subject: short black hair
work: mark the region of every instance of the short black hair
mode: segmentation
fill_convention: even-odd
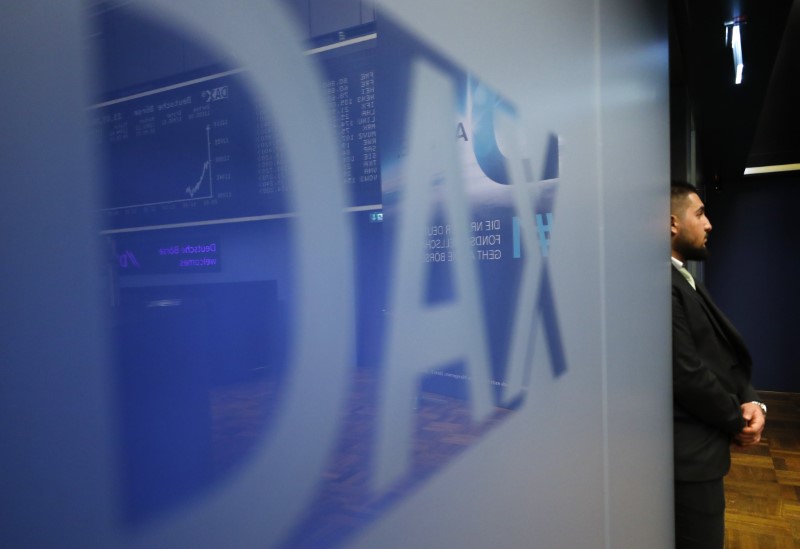
[[[682,180],[672,180],[670,189],[671,191],[671,197],[675,198],[680,197],[687,195],[691,193],[698,193],[698,189],[692,184]]]
[[[688,195],[694,193],[699,195],[698,189],[694,185],[682,180],[673,180],[670,187],[671,207],[671,211],[674,211],[678,203],[683,201]]]

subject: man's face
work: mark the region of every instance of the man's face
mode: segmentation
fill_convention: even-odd
[[[712,228],[710,222],[706,216],[704,204],[696,193],[690,193],[683,199],[678,201],[672,211],[671,218],[672,251],[674,256],[681,261],[694,260],[704,260],[708,254],[706,246],[707,234]]]

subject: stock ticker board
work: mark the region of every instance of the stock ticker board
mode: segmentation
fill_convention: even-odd
[[[90,124],[95,145],[99,151],[104,193],[101,211],[105,231],[284,215],[290,213],[290,174],[283,159],[281,139],[272,126],[270,113],[253,99],[246,68],[230,68],[99,102],[89,109]],[[369,39],[322,50],[309,56],[320,68],[320,84],[332,117],[319,123],[332,125],[338,135],[345,182],[349,191],[349,207],[379,204],[381,198],[375,104],[375,39]],[[309,145],[309,161],[314,157],[313,145]]]

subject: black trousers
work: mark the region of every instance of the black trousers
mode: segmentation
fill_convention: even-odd
[[[725,502],[723,479],[703,482],[675,482],[675,529],[676,549],[724,549],[724,524]]]

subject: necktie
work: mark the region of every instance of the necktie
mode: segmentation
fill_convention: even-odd
[[[678,266],[679,273],[680,272],[692,287],[692,288],[696,290],[696,287],[695,282],[690,272],[683,266],[679,267]]]

